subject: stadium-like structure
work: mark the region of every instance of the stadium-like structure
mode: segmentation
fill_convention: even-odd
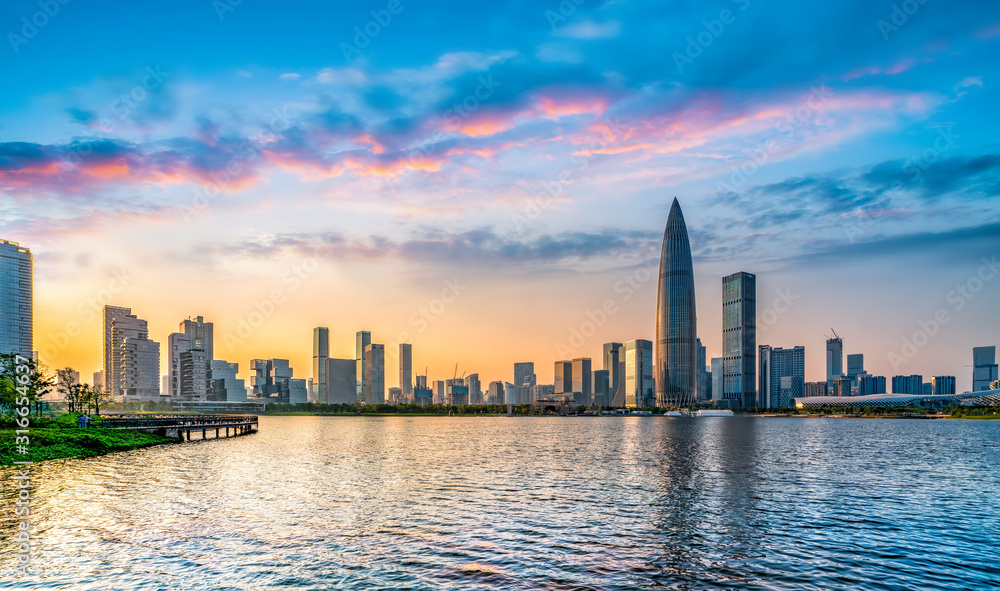
[[[934,395],[888,394],[876,394],[860,396],[826,396],[793,398],[793,406],[797,408],[844,407],[922,407],[941,408],[952,405],[975,406],[985,406],[1000,405],[1000,389],[990,390],[957,394]]]

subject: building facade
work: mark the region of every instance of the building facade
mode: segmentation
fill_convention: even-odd
[[[399,346],[399,385],[403,398],[408,398],[412,397],[413,391],[412,348],[412,344],[402,342]]]
[[[746,272],[739,272],[723,278],[723,401],[726,405],[751,408],[757,405],[756,392],[757,387],[756,372],[756,276]]]
[[[956,394],[956,376],[934,376],[931,380],[933,395],[939,395]]]
[[[105,305],[103,311],[103,336],[104,378],[105,390],[116,398],[123,396],[120,370],[121,364],[121,343],[114,340],[113,328],[116,319],[122,319],[131,314],[131,308]]]
[[[591,358],[581,357],[572,360],[572,391],[574,395],[574,404],[584,406],[591,406],[593,397],[592,376],[592,362]]]
[[[30,359],[33,351],[33,263],[31,251],[15,242],[0,239],[0,353],[17,354]]]
[[[358,331],[356,334],[355,351],[356,355],[356,394],[358,402],[364,402],[365,400],[363,389],[365,361],[365,356],[367,348],[371,343],[371,335],[370,331]]]
[[[624,379],[625,389],[624,406],[631,408],[646,408],[655,406],[657,401],[653,373],[653,344],[650,340],[638,339],[625,343],[623,347],[625,360]]]
[[[901,394],[923,395],[923,384],[922,375],[914,374],[912,375],[901,375],[893,376],[891,381],[892,389],[892,393]]]
[[[992,382],[998,379],[998,365],[996,361],[996,346],[973,347],[973,377],[972,392],[989,390]]]
[[[885,376],[876,376],[865,373],[857,375],[855,379],[857,386],[857,394],[860,396],[876,394],[886,394],[886,380]]]
[[[364,349],[363,399],[366,404],[384,404],[386,391],[385,382],[385,364],[384,345],[371,343]]]
[[[356,359],[347,359],[327,358],[327,392],[321,402],[328,404],[357,404],[356,380]]]
[[[805,357],[804,346],[797,346],[791,349],[781,348],[773,348],[768,345],[760,345],[758,352],[758,396],[757,407],[762,408],[782,408],[790,406],[793,398],[799,398],[804,396],[805,373],[804,369]],[[792,377],[797,379],[787,382],[792,389],[788,396],[785,395],[782,378]]]
[[[329,327],[314,327],[312,338],[312,386],[309,397],[311,401],[325,403],[328,395],[328,366],[327,362],[329,358]]]
[[[843,374],[843,342],[840,337],[836,336],[826,340],[826,353],[827,381],[832,387],[833,381],[840,378]]]

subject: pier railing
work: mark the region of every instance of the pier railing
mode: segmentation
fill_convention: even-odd
[[[95,426],[110,428],[141,431],[160,434],[169,437],[191,440],[191,431],[202,431],[202,439],[207,438],[208,432],[214,429],[217,439],[224,428],[226,436],[247,434],[255,432],[258,427],[258,417],[254,415],[108,415],[99,422],[95,422]]]

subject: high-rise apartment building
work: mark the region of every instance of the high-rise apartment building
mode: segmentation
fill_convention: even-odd
[[[923,384],[922,375],[914,374],[912,375],[897,375],[892,378],[892,392],[898,394],[902,394],[923,395]]]
[[[314,327],[312,338],[312,390],[309,395],[310,400],[321,403],[326,403],[328,392],[328,366],[327,362],[329,358],[329,327]]]
[[[211,385],[211,360],[206,351],[199,349],[191,349],[180,354],[181,381],[180,398],[186,401],[207,401]]]
[[[169,357],[168,378],[167,382],[169,387],[163,394],[171,397],[180,398],[181,394],[182,386],[181,355],[191,349],[191,340],[189,336],[183,333],[171,333],[168,337],[168,353]]]
[[[823,396],[829,395],[829,384],[825,381],[821,381],[819,382],[806,382],[804,386],[804,396],[808,397]]]
[[[937,395],[948,395],[956,393],[956,380],[955,376],[934,376],[931,381],[932,387],[932,394]]]
[[[26,358],[31,358],[33,349],[33,263],[31,251],[15,242],[0,239],[0,353],[19,354]]]
[[[592,404],[593,395],[592,378],[592,359],[584,357],[572,359],[572,391],[574,394],[574,402],[576,405],[589,406]]]
[[[632,408],[654,407],[657,401],[655,387],[653,379],[653,345],[652,341],[641,339],[626,342],[623,347],[624,351],[625,364],[624,377],[625,389],[624,406]]]
[[[403,398],[412,397],[413,391],[412,345],[408,343],[401,343],[399,346],[399,383]]]
[[[147,321],[132,314],[128,308],[105,306],[104,312],[105,332],[105,353],[106,359],[105,376],[111,375],[109,382],[111,395],[128,401],[138,401],[159,399],[161,382],[159,360],[159,343],[149,339]]]
[[[131,314],[131,308],[105,305],[103,311],[103,334],[104,338],[103,345],[105,391],[117,398],[122,396],[122,389],[120,373],[121,359],[121,342],[116,343],[113,337],[113,331],[114,321]]]
[[[855,380],[857,384],[858,391],[858,395],[882,394],[886,393],[886,380],[885,376],[876,376],[865,373],[862,373],[856,376]]]
[[[386,391],[385,384],[384,344],[371,343],[365,347],[363,361],[364,365],[363,378],[363,399],[366,404],[384,404]]]
[[[695,294],[692,259],[688,234],[679,202],[675,197],[669,212],[664,232],[660,257],[655,326],[655,356],[654,369],[656,405],[664,407],[684,407],[692,405],[696,400],[697,360],[696,342],[697,336]]]
[[[213,323],[209,322],[205,322],[203,316],[197,316],[193,321],[190,317],[181,322],[178,330],[188,336],[191,341],[191,348],[201,350],[205,352],[209,360],[214,359],[214,346]]]
[[[723,278],[723,402],[730,406],[740,406],[744,408],[751,408],[757,405],[756,392],[757,387],[756,378],[756,276],[746,272],[739,272]]]
[[[972,390],[973,392],[989,390],[992,382],[998,379],[998,365],[996,361],[996,346],[973,347],[973,377]]]
[[[791,349],[779,348],[773,348],[768,345],[760,345],[758,353],[758,399],[756,405],[760,408],[781,408],[790,406],[792,398],[798,398],[804,396],[804,365],[805,355],[803,346],[797,346]],[[782,382],[783,377],[790,377],[798,379],[786,382],[791,389],[786,397]]]

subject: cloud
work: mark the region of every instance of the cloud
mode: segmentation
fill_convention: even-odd
[[[586,40],[617,37],[621,30],[621,23],[616,21],[611,21],[600,23],[589,21],[576,22],[559,28],[552,34],[558,37],[565,37]]]
[[[282,254],[309,256],[328,248],[340,260],[358,261],[387,259],[422,263],[523,265],[528,264],[549,264],[596,259],[620,260],[658,252],[659,233],[613,229],[604,229],[598,232],[566,232],[527,239],[519,239],[499,234],[489,226],[461,232],[425,229],[406,239],[374,235],[361,238],[353,238],[337,232],[275,234],[246,240],[238,243],[201,247],[208,251],[225,256],[270,257]]]

